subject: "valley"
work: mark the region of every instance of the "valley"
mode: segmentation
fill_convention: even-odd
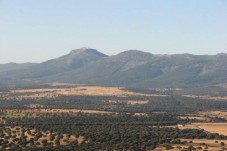
[[[163,93],[145,93],[138,91],[132,91],[124,87],[110,87],[61,83],[51,83],[43,87],[25,88],[12,88],[1,92],[0,107],[0,150],[7,150],[11,149],[22,150],[34,150],[38,149],[59,150],[93,150],[94,148],[114,150],[175,150],[188,150],[189,148],[199,150],[226,150],[227,134],[225,130],[227,126],[227,101],[224,96],[212,98],[201,97],[190,97],[183,95],[174,95]]]

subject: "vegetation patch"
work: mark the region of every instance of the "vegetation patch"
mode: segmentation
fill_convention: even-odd
[[[76,144],[80,144],[85,140],[83,136],[76,137],[75,135],[60,133],[55,132],[53,131],[43,130],[39,130],[32,128],[23,127],[17,126],[6,126],[4,127],[0,127],[0,137],[1,135],[0,142],[0,149],[13,149],[11,148],[25,149],[31,147],[33,147],[42,148],[47,146],[52,147],[63,145]]]

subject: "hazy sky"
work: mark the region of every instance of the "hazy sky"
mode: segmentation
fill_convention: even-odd
[[[142,50],[157,54],[189,53],[196,54],[215,54],[221,52],[227,53],[227,0],[0,0],[0,63],[12,62],[40,62],[48,59],[57,57],[67,53],[71,50],[82,47],[88,47],[95,48],[104,53],[111,55],[125,50],[134,49]]]

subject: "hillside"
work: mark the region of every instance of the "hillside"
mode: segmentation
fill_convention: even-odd
[[[112,56],[108,56],[94,49],[81,48],[81,49],[72,50],[70,53],[64,56],[38,64],[19,69],[18,67],[13,70],[7,71],[6,68],[4,74],[0,71],[0,83],[18,83],[23,83],[26,78],[26,82],[30,81],[38,83],[63,82],[67,82],[83,84],[113,86],[129,86],[136,87],[159,88],[182,88],[205,87],[220,85],[220,84],[227,83],[227,54],[222,53],[215,55],[195,55],[187,54],[165,55],[158,55],[136,50],[129,50]],[[4,80],[6,75],[8,80]]]

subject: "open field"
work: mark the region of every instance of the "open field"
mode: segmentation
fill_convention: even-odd
[[[20,89],[10,90],[10,92],[1,93],[0,96],[2,98],[14,99],[31,98],[55,98],[61,96],[75,96],[79,95],[86,96],[136,96],[149,96],[166,97],[167,95],[150,94],[146,94],[128,91],[126,90],[122,87],[111,87],[91,86],[78,86],[78,85],[74,87],[64,88],[53,88],[33,89]]]
[[[184,126],[177,126],[181,129],[204,129],[204,130],[212,133],[216,133],[221,134],[227,136],[227,123],[191,123],[193,124],[189,124]]]
[[[146,104],[150,101],[141,101],[143,100],[137,101],[129,100],[128,99],[127,104],[133,105],[142,104]]]
[[[49,88],[41,88],[35,89],[37,88],[31,89],[13,89],[8,92],[0,92],[0,97],[6,99],[15,99],[19,100],[25,98],[31,99],[48,98],[56,98],[62,96],[80,96],[78,95],[87,96],[147,96],[162,97],[166,97],[170,95],[156,94],[146,94],[138,92],[134,92],[126,90],[124,87],[112,87],[94,86],[90,86],[74,84],[60,83],[52,83],[48,85],[52,86]],[[210,100],[227,100],[227,96],[217,96],[215,97],[211,96],[207,96],[187,95],[182,95],[182,97],[193,98],[197,99]]]
[[[206,111],[202,112],[199,112],[200,115],[214,117],[222,118],[227,119],[227,111],[212,111],[204,112]]]
[[[130,95],[146,95],[141,93],[131,92],[127,91],[120,87],[109,87],[91,86],[78,86],[80,87],[70,88],[62,88],[56,89],[52,88],[46,89],[31,89],[13,90],[10,92],[19,93],[52,93],[60,95],[89,95],[106,96],[110,96],[115,95],[119,96]],[[155,94],[151,96],[161,96],[159,95],[155,95]],[[164,94],[163,96],[165,96]]]
[[[200,112],[193,114],[186,114],[183,116],[179,116],[180,119],[190,119],[194,120],[193,119],[202,121],[207,122],[212,122],[212,119],[216,118],[216,119],[218,118],[223,120],[223,119],[227,120],[227,111],[202,111],[204,112]]]

